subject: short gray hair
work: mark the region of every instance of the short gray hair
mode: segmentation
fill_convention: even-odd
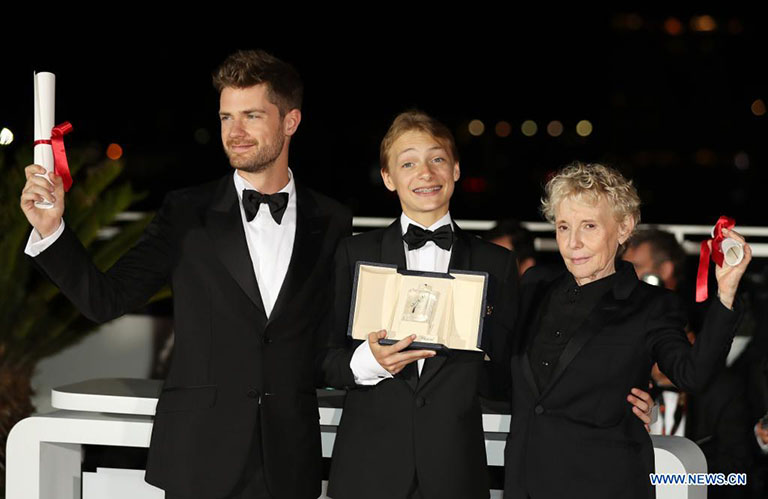
[[[582,163],[577,161],[563,168],[550,179],[545,186],[545,194],[541,201],[541,212],[550,223],[555,223],[555,209],[560,202],[567,198],[574,198],[592,203],[598,203],[600,198],[606,199],[613,210],[617,220],[621,222],[629,215],[633,218],[635,225],[640,222],[640,199],[631,180],[627,180],[623,175],[613,168],[597,163]]]

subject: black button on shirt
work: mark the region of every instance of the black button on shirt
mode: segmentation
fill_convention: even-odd
[[[556,284],[543,305],[535,335],[529,346],[528,354],[535,380],[540,391],[549,383],[552,374],[565,347],[579,327],[613,284],[616,273],[579,287],[572,275],[569,273]]]

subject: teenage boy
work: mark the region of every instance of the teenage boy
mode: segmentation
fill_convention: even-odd
[[[448,206],[460,173],[457,150],[451,132],[442,124],[422,112],[405,112],[396,117],[382,142],[380,153],[382,177],[387,188],[398,195],[403,213],[391,226],[343,240],[335,256],[336,318],[332,333],[335,346],[345,345],[354,269],[358,261],[379,262],[413,270],[445,273],[450,269],[488,272],[487,311],[483,331],[483,349],[493,362],[485,362],[482,352],[456,351],[443,355],[430,350],[402,350],[414,341],[414,335],[387,347],[377,342],[386,336],[386,331],[372,332],[366,342],[338,350],[326,363],[326,372],[330,385],[349,388],[334,446],[328,494],[335,499],[450,498],[488,498],[489,487],[479,394],[486,391],[489,369],[503,359],[505,346],[513,327],[516,312],[518,275],[514,253],[463,232],[451,218]]]

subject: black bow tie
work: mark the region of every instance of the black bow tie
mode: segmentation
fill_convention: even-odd
[[[451,249],[454,238],[454,234],[452,230],[451,224],[446,224],[433,231],[423,229],[410,223],[408,229],[402,238],[407,244],[409,251],[423,247],[428,241],[432,241],[440,248],[447,251]]]
[[[289,197],[288,193],[280,192],[273,194],[262,194],[255,190],[245,189],[242,192],[242,202],[246,216],[248,222],[252,221],[256,215],[262,203],[266,203],[269,207],[271,215],[277,224],[280,224],[286,209]]]

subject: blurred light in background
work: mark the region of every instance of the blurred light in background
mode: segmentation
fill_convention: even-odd
[[[117,144],[113,143],[107,147],[107,157],[113,160],[119,159],[123,155],[123,150],[121,146]]]
[[[557,120],[552,120],[547,126],[547,132],[550,136],[555,137],[560,136],[563,132],[563,126],[561,122]]]
[[[695,162],[700,165],[707,166],[714,166],[717,161],[717,157],[715,153],[709,149],[703,148],[696,151],[695,156]]]
[[[676,36],[680,35],[683,31],[683,25],[681,21],[674,17],[670,17],[665,20],[664,25],[664,29],[669,35]]]
[[[476,119],[469,122],[468,128],[469,133],[474,136],[479,136],[483,134],[485,129],[485,126],[481,120]]]
[[[749,156],[746,152],[742,151],[735,155],[734,160],[734,164],[737,169],[742,170],[747,170],[750,165],[750,160]]]
[[[752,103],[751,108],[752,113],[756,116],[762,116],[766,114],[766,107],[765,102],[761,99],[757,99]]]
[[[7,145],[11,144],[14,138],[14,136],[12,132],[7,128],[3,128],[0,132],[0,145]]]
[[[508,137],[511,133],[511,129],[512,131],[511,125],[505,121],[501,121],[496,124],[495,131],[498,137]]]
[[[536,134],[538,129],[537,124],[532,120],[527,120],[522,123],[521,128],[522,133],[526,136],[530,137]]]
[[[593,132],[593,127],[590,121],[586,120],[582,120],[577,123],[576,127],[576,131],[579,136],[585,137],[589,136]]]
[[[477,193],[484,192],[487,188],[487,182],[485,178],[479,177],[465,177],[462,182],[462,187],[464,191],[471,193]]]
[[[695,16],[691,19],[690,24],[693,31],[705,32],[709,32],[713,31],[717,29],[717,25],[713,17],[708,15],[702,15],[698,16]]]

